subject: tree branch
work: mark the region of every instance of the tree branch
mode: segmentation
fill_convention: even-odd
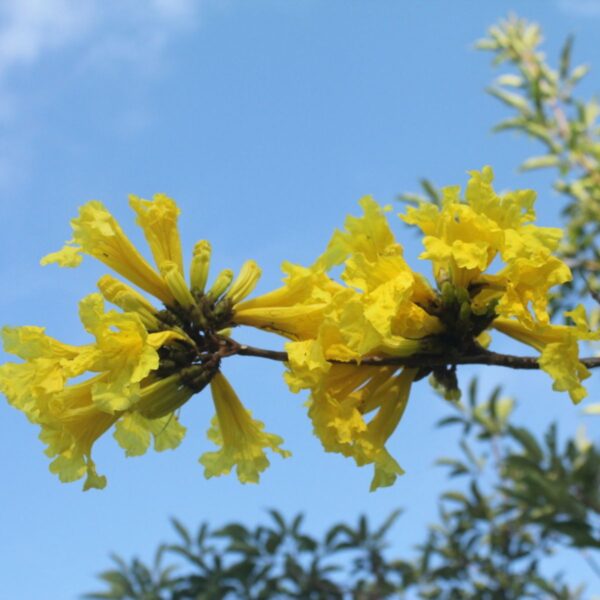
[[[360,364],[367,366],[384,366],[395,365],[409,367],[429,367],[433,368],[450,365],[468,365],[476,364],[505,367],[514,369],[529,370],[541,369],[537,358],[502,354],[481,349],[476,354],[457,356],[446,356],[419,354],[406,357],[366,357],[361,359]],[[241,344],[233,344],[229,355],[235,355],[250,356],[282,362],[288,362],[288,356],[286,352],[263,349]],[[600,357],[587,357],[579,360],[588,368],[595,368],[600,367]],[[332,360],[333,364],[353,364],[350,362],[346,363],[342,361]]]

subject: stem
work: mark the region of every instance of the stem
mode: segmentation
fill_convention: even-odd
[[[395,365],[409,367],[440,367],[450,365],[459,365],[478,364],[504,367],[525,370],[535,370],[540,369],[537,357],[514,356],[488,351],[483,349],[474,354],[459,356],[446,356],[417,354],[406,357],[384,357],[372,356],[361,358],[360,362],[331,360],[332,364],[358,364],[366,366],[384,366]],[[265,349],[234,343],[227,355],[235,355],[250,356],[282,362],[288,362],[288,356],[286,352]],[[580,359],[580,362],[590,369],[600,367],[600,357],[589,357]]]

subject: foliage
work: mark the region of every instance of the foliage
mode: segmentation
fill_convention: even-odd
[[[506,63],[512,68],[510,72],[499,76],[488,91],[511,109],[513,115],[497,125],[495,131],[515,130],[541,142],[545,153],[526,159],[521,166],[522,171],[545,168],[556,169],[555,189],[568,199],[562,213],[566,218],[566,237],[561,253],[568,261],[574,272],[574,282],[570,288],[579,295],[586,295],[591,291],[596,297],[600,291],[600,251],[598,237],[600,233],[600,126],[598,122],[600,107],[596,99],[584,100],[575,95],[576,87],[589,71],[589,65],[572,65],[573,36],[568,37],[563,45],[557,67],[552,68],[539,48],[543,39],[538,25],[512,16],[489,30],[488,37],[478,43],[478,48],[493,52],[495,65]]]
[[[415,596],[430,599],[522,599],[526,598],[572,600],[583,597],[583,587],[571,588],[560,574],[548,578],[543,561],[560,546],[571,546],[592,562],[591,553],[600,548],[600,450],[580,432],[577,437],[561,442],[555,424],[540,438],[512,419],[513,399],[501,396],[499,387],[483,402],[477,400],[477,380],[472,381],[466,403],[449,403],[453,411],[438,426],[460,426],[460,456],[439,458],[438,464],[448,470],[448,487],[439,497],[439,521],[431,526],[424,542],[408,558],[390,553],[393,541],[392,528],[401,511],[394,512],[376,528],[362,515],[354,527],[346,523],[335,524],[320,537],[308,534],[303,527],[302,514],[287,522],[276,510],[270,510],[270,522],[251,528],[235,522],[213,531],[205,522],[194,536],[180,523],[173,519],[179,542],[160,546],[151,567],[135,559],[128,563],[115,556],[116,567],[99,575],[109,589],[85,597],[110,600],[163,600],[247,598],[252,599],[298,598],[319,600],[352,598],[358,600]],[[185,567],[171,562],[175,559],[183,559]]]

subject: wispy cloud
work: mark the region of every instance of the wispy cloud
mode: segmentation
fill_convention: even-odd
[[[600,0],[558,0],[557,3],[558,8],[564,13],[574,16],[589,17],[600,17]]]
[[[57,50],[70,46],[79,45],[84,54],[98,52],[97,48],[110,47],[114,51],[120,47],[127,55],[136,43],[154,39],[166,40],[181,29],[191,27],[197,18],[200,0],[149,0],[142,2],[138,0],[3,0],[0,4],[0,82],[11,70],[33,64]]]
[[[114,70],[120,73],[125,70],[133,77],[143,77],[159,73],[163,57],[170,41],[183,31],[194,28],[198,21],[200,5],[207,0],[0,0],[0,124],[4,130],[0,145],[0,187],[19,174],[21,158],[13,151],[6,153],[6,148],[14,148],[14,143],[23,139],[26,125],[21,118],[24,92],[19,83],[19,78],[35,67],[58,60],[67,60],[71,70],[100,72]],[[142,128],[142,120],[136,119],[133,129]],[[44,90],[39,88],[36,93],[43,94]]]
[[[91,28],[96,7],[93,2],[79,2],[75,0],[5,0],[0,6],[0,77],[5,76],[8,71],[13,68],[34,63],[43,53],[66,45],[85,35]]]

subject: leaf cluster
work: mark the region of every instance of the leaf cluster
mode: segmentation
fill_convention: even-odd
[[[484,402],[477,402],[477,380],[472,381],[466,403],[454,403],[454,414],[439,422],[439,426],[461,426],[460,457],[440,458],[437,463],[448,469],[449,478],[463,484],[442,493],[439,504],[440,522],[430,527],[426,542],[420,547],[420,597],[451,599],[460,598],[489,599],[552,598],[565,600],[583,597],[583,588],[570,589],[560,573],[550,578],[545,575],[544,560],[559,548],[569,546],[587,553],[597,548],[600,541],[600,478],[600,455],[597,448],[580,433],[578,438],[560,443],[556,425],[552,425],[540,440],[527,428],[512,423],[513,399],[501,396],[501,388],[496,388]],[[586,553],[585,560],[594,560]]]
[[[305,598],[311,600],[365,600],[402,597],[448,600],[467,598],[484,600],[539,599],[575,600],[583,597],[583,587],[571,588],[560,573],[548,578],[543,561],[561,547],[572,547],[597,569],[593,554],[600,546],[600,451],[580,432],[576,438],[561,441],[555,424],[540,438],[513,421],[514,401],[495,389],[483,402],[477,399],[477,380],[472,381],[465,403],[449,403],[453,412],[439,423],[439,427],[460,426],[459,456],[440,458],[437,463],[448,471],[448,487],[439,497],[439,520],[424,534],[424,541],[408,556],[390,557],[390,546],[398,547],[390,531],[401,511],[394,512],[376,528],[362,515],[356,524],[336,523],[319,538],[304,531],[302,514],[288,521],[277,511],[269,510],[270,522],[250,528],[236,521],[214,531],[205,522],[194,536],[174,518],[173,525],[179,538],[177,543],[160,545],[151,568],[135,558],[129,563],[115,556],[115,567],[99,575],[109,590],[85,596],[97,600],[184,600]],[[181,562],[163,565],[166,557]]]
[[[574,38],[570,35],[564,43],[555,67],[551,65],[540,48],[543,40],[539,25],[513,16],[488,29],[488,36],[477,43],[477,48],[492,52],[494,65],[506,65],[507,71],[498,77],[488,89],[489,93],[505,105],[513,114],[495,126],[494,131],[515,131],[539,142],[544,153],[525,159],[520,170],[551,168],[556,172],[554,188],[567,199],[563,212],[566,236],[560,252],[574,270],[574,282],[570,289],[577,296],[600,293],[600,140],[600,105],[595,98],[584,100],[578,94],[578,85],[591,68],[585,64],[572,65]],[[557,299],[555,303],[569,307],[568,299]]]
[[[115,568],[101,573],[98,577],[110,588],[106,591],[89,594],[85,598],[111,600],[139,599],[148,600],[170,600],[244,598],[256,600],[276,598],[305,598],[310,600],[343,599],[349,592],[356,600],[384,597],[398,587],[403,575],[402,568],[393,567],[383,555],[388,542],[386,537],[401,511],[395,511],[376,529],[371,528],[366,517],[360,517],[355,527],[344,523],[335,524],[319,539],[303,531],[303,515],[298,515],[288,522],[277,510],[269,510],[270,524],[249,528],[235,521],[213,531],[205,522],[194,536],[175,518],[172,523],[179,537],[178,543],[161,545],[157,550],[152,567],[147,567],[137,558],[128,563],[114,555]],[[176,574],[174,565],[163,566],[165,555],[183,560],[185,573],[180,565]]]

